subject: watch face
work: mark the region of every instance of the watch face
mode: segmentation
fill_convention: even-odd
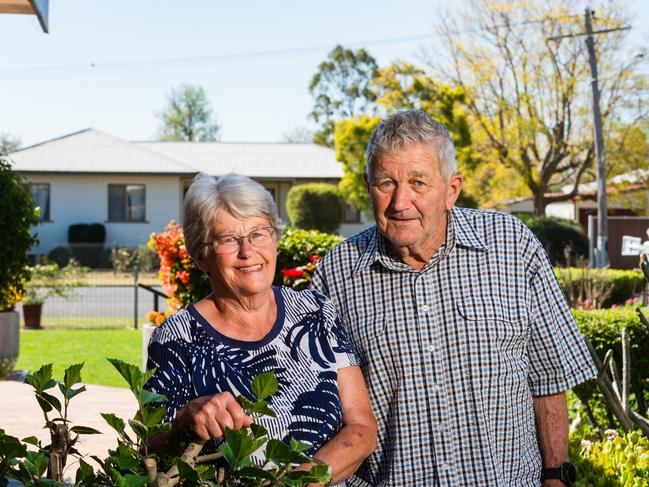
[[[576,470],[573,464],[569,463],[565,463],[560,466],[561,472],[561,480],[564,481],[571,482],[569,483],[575,482],[576,478]]]

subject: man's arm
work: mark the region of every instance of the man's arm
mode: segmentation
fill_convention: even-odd
[[[538,440],[543,462],[543,468],[555,468],[568,461],[568,413],[565,392],[556,394],[534,397],[533,401],[537,427]],[[560,487],[564,485],[560,480],[547,480],[543,483],[543,487]]]

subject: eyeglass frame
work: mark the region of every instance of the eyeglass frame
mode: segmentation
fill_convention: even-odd
[[[270,243],[259,246],[252,242],[251,237],[254,233],[260,230],[270,230],[271,235],[270,236],[272,241],[273,236],[277,236],[277,229],[272,226],[268,226],[264,227],[259,227],[252,230],[248,235],[243,236],[231,234],[224,235],[217,237],[211,241],[202,243],[207,246],[211,245],[216,253],[223,255],[224,254],[229,254],[234,253],[240,251],[242,244],[242,240],[247,239],[249,244],[254,248],[261,248],[265,247],[270,244]],[[217,250],[222,244],[218,244],[218,240],[225,237],[234,237],[237,241],[237,248],[227,252],[220,252]]]

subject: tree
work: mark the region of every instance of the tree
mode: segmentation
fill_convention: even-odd
[[[213,119],[210,104],[202,87],[188,84],[182,84],[171,89],[167,97],[167,104],[162,112],[155,114],[163,122],[160,131],[160,140],[171,141],[214,141],[219,140],[220,127]]]
[[[534,200],[534,214],[542,215],[548,203],[570,199],[578,194],[578,186],[594,159],[589,65],[583,38],[578,37],[549,41],[551,37],[583,32],[581,4],[574,0],[535,3],[499,4],[483,0],[473,4],[472,9],[457,21],[442,22],[450,63],[446,65],[440,63],[437,50],[431,64],[451,82],[466,92],[465,106],[469,112],[475,150],[489,163],[504,166],[521,178]],[[611,32],[597,37],[596,46],[600,80],[602,113],[605,130],[637,110],[641,105],[635,105],[647,80],[637,72],[638,58],[631,58],[623,48],[624,32]],[[614,28],[625,24],[625,19],[614,3],[603,3],[596,16],[596,29]],[[573,190],[565,194],[548,194],[549,189],[571,183]]]
[[[321,129],[315,134],[314,142],[326,146],[333,147],[333,126],[335,121],[346,118],[352,118],[358,114],[373,114],[375,107],[373,103],[375,96],[369,86],[376,73],[377,67],[376,61],[365,49],[353,50],[344,48],[338,44],[328,55],[327,60],[320,64],[317,72],[310,81],[309,90],[316,100],[311,116],[317,123],[321,124]]]
[[[16,137],[9,133],[3,132],[0,135],[0,156],[9,154],[17,150],[20,146],[21,142],[20,138]]]

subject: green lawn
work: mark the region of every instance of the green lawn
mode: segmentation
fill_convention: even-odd
[[[100,330],[117,329],[122,330],[126,328],[132,328],[134,323],[133,316],[120,316],[116,317],[98,316],[48,316],[44,312],[41,321],[41,326],[47,330],[52,329],[85,329]],[[21,319],[21,326],[24,326],[24,322]],[[145,322],[144,317],[139,324]]]
[[[140,330],[38,330],[20,331],[20,355],[15,370],[37,370],[44,363],[54,363],[54,378],[62,380],[64,369],[71,364],[82,362],[86,363],[81,373],[83,383],[125,387],[125,383],[105,357],[116,358],[141,366],[142,358],[141,354],[142,342]]]

